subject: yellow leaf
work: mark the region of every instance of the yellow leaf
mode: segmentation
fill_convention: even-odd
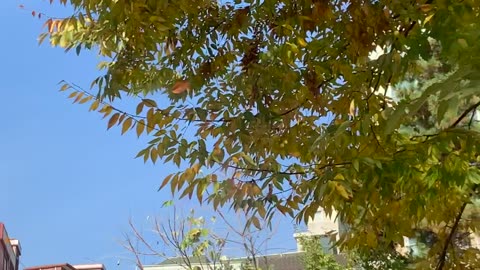
[[[154,130],[152,129],[154,129],[152,125],[147,125],[146,128],[147,135],[148,134]]]
[[[298,203],[293,200],[287,200],[287,202],[288,206],[289,206],[293,209],[299,209],[298,207]]]
[[[82,92],[80,93],[79,93],[73,102],[74,103],[78,102],[83,96],[85,94]]]
[[[266,214],[266,210],[264,206],[261,204],[260,203],[257,207],[258,215],[259,213],[260,217],[265,218]]]
[[[72,92],[67,98],[72,98],[76,96],[79,92],[75,91],[76,92]]]
[[[432,19],[435,14],[430,14],[430,15],[426,17],[423,23],[423,25],[425,25]]]
[[[121,132],[122,136],[132,125],[133,121],[134,120],[130,117],[126,119],[122,126],[122,130]]]
[[[136,125],[136,132],[138,137],[140,137],[140,136],[143,132],[145,128],[145,124],[143,119],[142,119],[138,121]]]
[[[285,214],[289,212],[291,210],[287,207],[279,204],[275,206],[277,207],[276,208],[283,214]]]
[[[352,117],[355,116],[355,103],[353,99],[352,99],[350,103],[349,110],[350,117],[351,115]]]
[[[339,183],[336,183],[335,188],[338,194],[344,198],[346,199],[350,199],[350,195],[349,194],[345,188],[344,186]]]
[[[158,190],[160,190],[164,187],[169,183],[171,178],[172,178],[173,174],[171,174],[167,176],[163,181],[161,185]]]
[[[251,219],[251,221],[256,228],[260,230],[261,230],[261,225],[258,218],[255,216],[254,215]]]
[[[91,105],[89,111],[94,111],[98,109],[100,102],[98,99],[94,101]]]
[[[260,195],[261,194],[261,190],[257,184],[251,184],[253,185],[251,190],[251,194],[254,196]]]
[[[63,85],[62,86],[60,89],[60,91],[64,91],[70,88],[70,85],[67,83]]]
[[[177,81],[174,85],[172,89],[172,93],[176,94],[180,94],[184,92],[189,89],[190,89],[190,83],[187,81],[183,80],[181,81]]]
[[[306,47],[307,45],[307,44],[304,38],[300,37],[297,37],[297,43],[302,47]]]
[[[120,113],[117,113],[113,114],[108,123],[107,128],[108,129],[109,129],[114,125],[116,124],[120,116]]]
[[[60,42],[59,43],[60,47],[65,48],[68,46],[69,42],[67,39],[67,37],[64,33],[60,38]]]
[[[158,152],[156,148],[154,147],[152,147],[150,155],[151,159],[153,163],[156,163],[158,156]]]
[[[195,163],[191,168],[196,175],[200,170],[200,163]]]
[[[155,125],[154,121],[153,123],[155,117],[154,108],[150,108],[148,111],[146,116],[147,124],[151,126]]]
[[[138,115],[143,111],[144,103],[143,101],[139,103],[136,108],[136,114]]]
[[[88,96],[79,101],[79,104],[83,104],[92,99],[94,97],[90,96]]]
[[[104,114],[103,118],[107,117],[113,110],[113,108],[111,106],[107,105],[105,105],[102,109]]]

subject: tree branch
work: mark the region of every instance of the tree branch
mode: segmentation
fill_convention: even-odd
[[[249,171],[256,172],[264,172],[273,174],[278,175],[304,175],[309,173],[308,171],[304,172],[300,172],[292,171],[294,172],[284,171],[277,171],[269,169],[264,169],[248,167],[241,167],[228,164],[225,165],[225,167],[234,169],[239,170]],[[351,164],[353,163],[346,161],[348,162],[331,163],[323,165],[314,169],[321,170],[330,167],[342,166]],[[321,165],[319,164],[310,164],[309,167]]]
[[[452,128],[453,128],[457,126],[469,113],[473,111],[478,107],[480,106],[480,102],[477,102],[469,107],[468,109],[464,111],[460,117],[449,127]]]
[[[442,251],[440,255],[438,264],[437,265],[436,270],[443,270],[446,262],[446,258],[448,247],[451,243],[452,239],[458,228],[459,224],[460,221],[464,211],[468,203],[464,202],[461,207],[455,219],[455,221],[447,238],[444,244]]]

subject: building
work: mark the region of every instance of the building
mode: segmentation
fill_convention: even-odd
[[[342,224],[335,219],[337,214],[334,210],[331,215],[327,215],[321,208],[316,213],[313,219],[308,221],[307,225],[307,229],[305,232],[295,233],[294,235],[297,245],[297,251],[303,251],[300,239],[303,237],[307,237],[314,236],[319,237],[323,248],[326,253],[330,253],[337,254],[338,252],[337,248],[332,248],[330,240],[331,240],[332,236],[338,239],[338,235],[343,228]]]
[[[66,263],[60,263],[62,264],[57,264],[45,265],[30,267],[23,269],[26,270],[106,270],[105,266],[102,264],[85,264],[73,265]]]
[[[303,266],[301,252],[291,252],[289,253],[285,253],[265,255],[261,255],[256,258],[257,264],[260,269],[271,270],[302,270]],[[199,258],[193,257],[189,258],[190,264],[193,269],[205,270],[208,269],[222,269],[241,270],[243,266],[251,264],[251,258],[244,257],[230,258],[223,256],[220,262],[213,263],[204,258]],[[183,258],[179,257],[176,257],[167,259],[156,265],[145,265],[143,270],[185,270],[185,263]],[[223,266],[223,268],[219,267]]]
[[[9,238],[7,231],[4,224],[0,222],[0,270],[18,270],[19,262],[19,258],[21,254],[21,248],[20,244],[18,240]]]

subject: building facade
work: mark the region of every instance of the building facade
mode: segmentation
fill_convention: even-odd
[[[4,224],[0,222],[0,270],[18,270],[19,262],[19,258],[21,254],[21,248],[18,240],[9,238],[7,231]]]
[[[58,264],[44,265],[25,268],[24,270],[106,270],[105,266],[102,264],[85,264],[73,265],[66,263],[61,263],[63,264]]]
[[[305,232],[295,233],[294,235],[297,245],[297,249],[300,253],[303,249],[301,242],[301,237],[310,237],[312,236],[319,237],[323,248],[326,253],[330,253],[337,254],[338,250],[332,247],[330,240],[333,237],[331,236],[336,234],[338,240],[338,234],[344,229],[342,225],[336,218],[337,212],[335,211],[330,215],[326,214],[323,209],[319,209],[316,213],[313,219],[309,220],[307,225],[307,229]]]

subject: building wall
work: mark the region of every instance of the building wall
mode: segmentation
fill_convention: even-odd
[[[3,223],[0,223],[0,270],[18,270],[18,258],[15,253],[10,243],[10,239],[8,236],[7,232]]]
[[[316,213],[314,217],[314,219],[309,221],[307,227],[308,232],[314,235],[323,235],[333,231],[334,232],[338,232],[339,230],[339,224],[335,219],[335,218],[337,214],[334,210],[331,216],[327,216],[323,210],[324,209],[319,209]]]
[[[185,270],[185,266],[173,264],[168,264],[166,265],[145,265],[144,268],[146,270]],[[229,265],[231,266],[233,270],[240,270],[241,268],[241,262],[231,262]],[[204,270],[211,269],[207,266],[209,265],[202,264],[204,265],[198,264],[192,264],[192,268],[198,267],[198,269]]]

